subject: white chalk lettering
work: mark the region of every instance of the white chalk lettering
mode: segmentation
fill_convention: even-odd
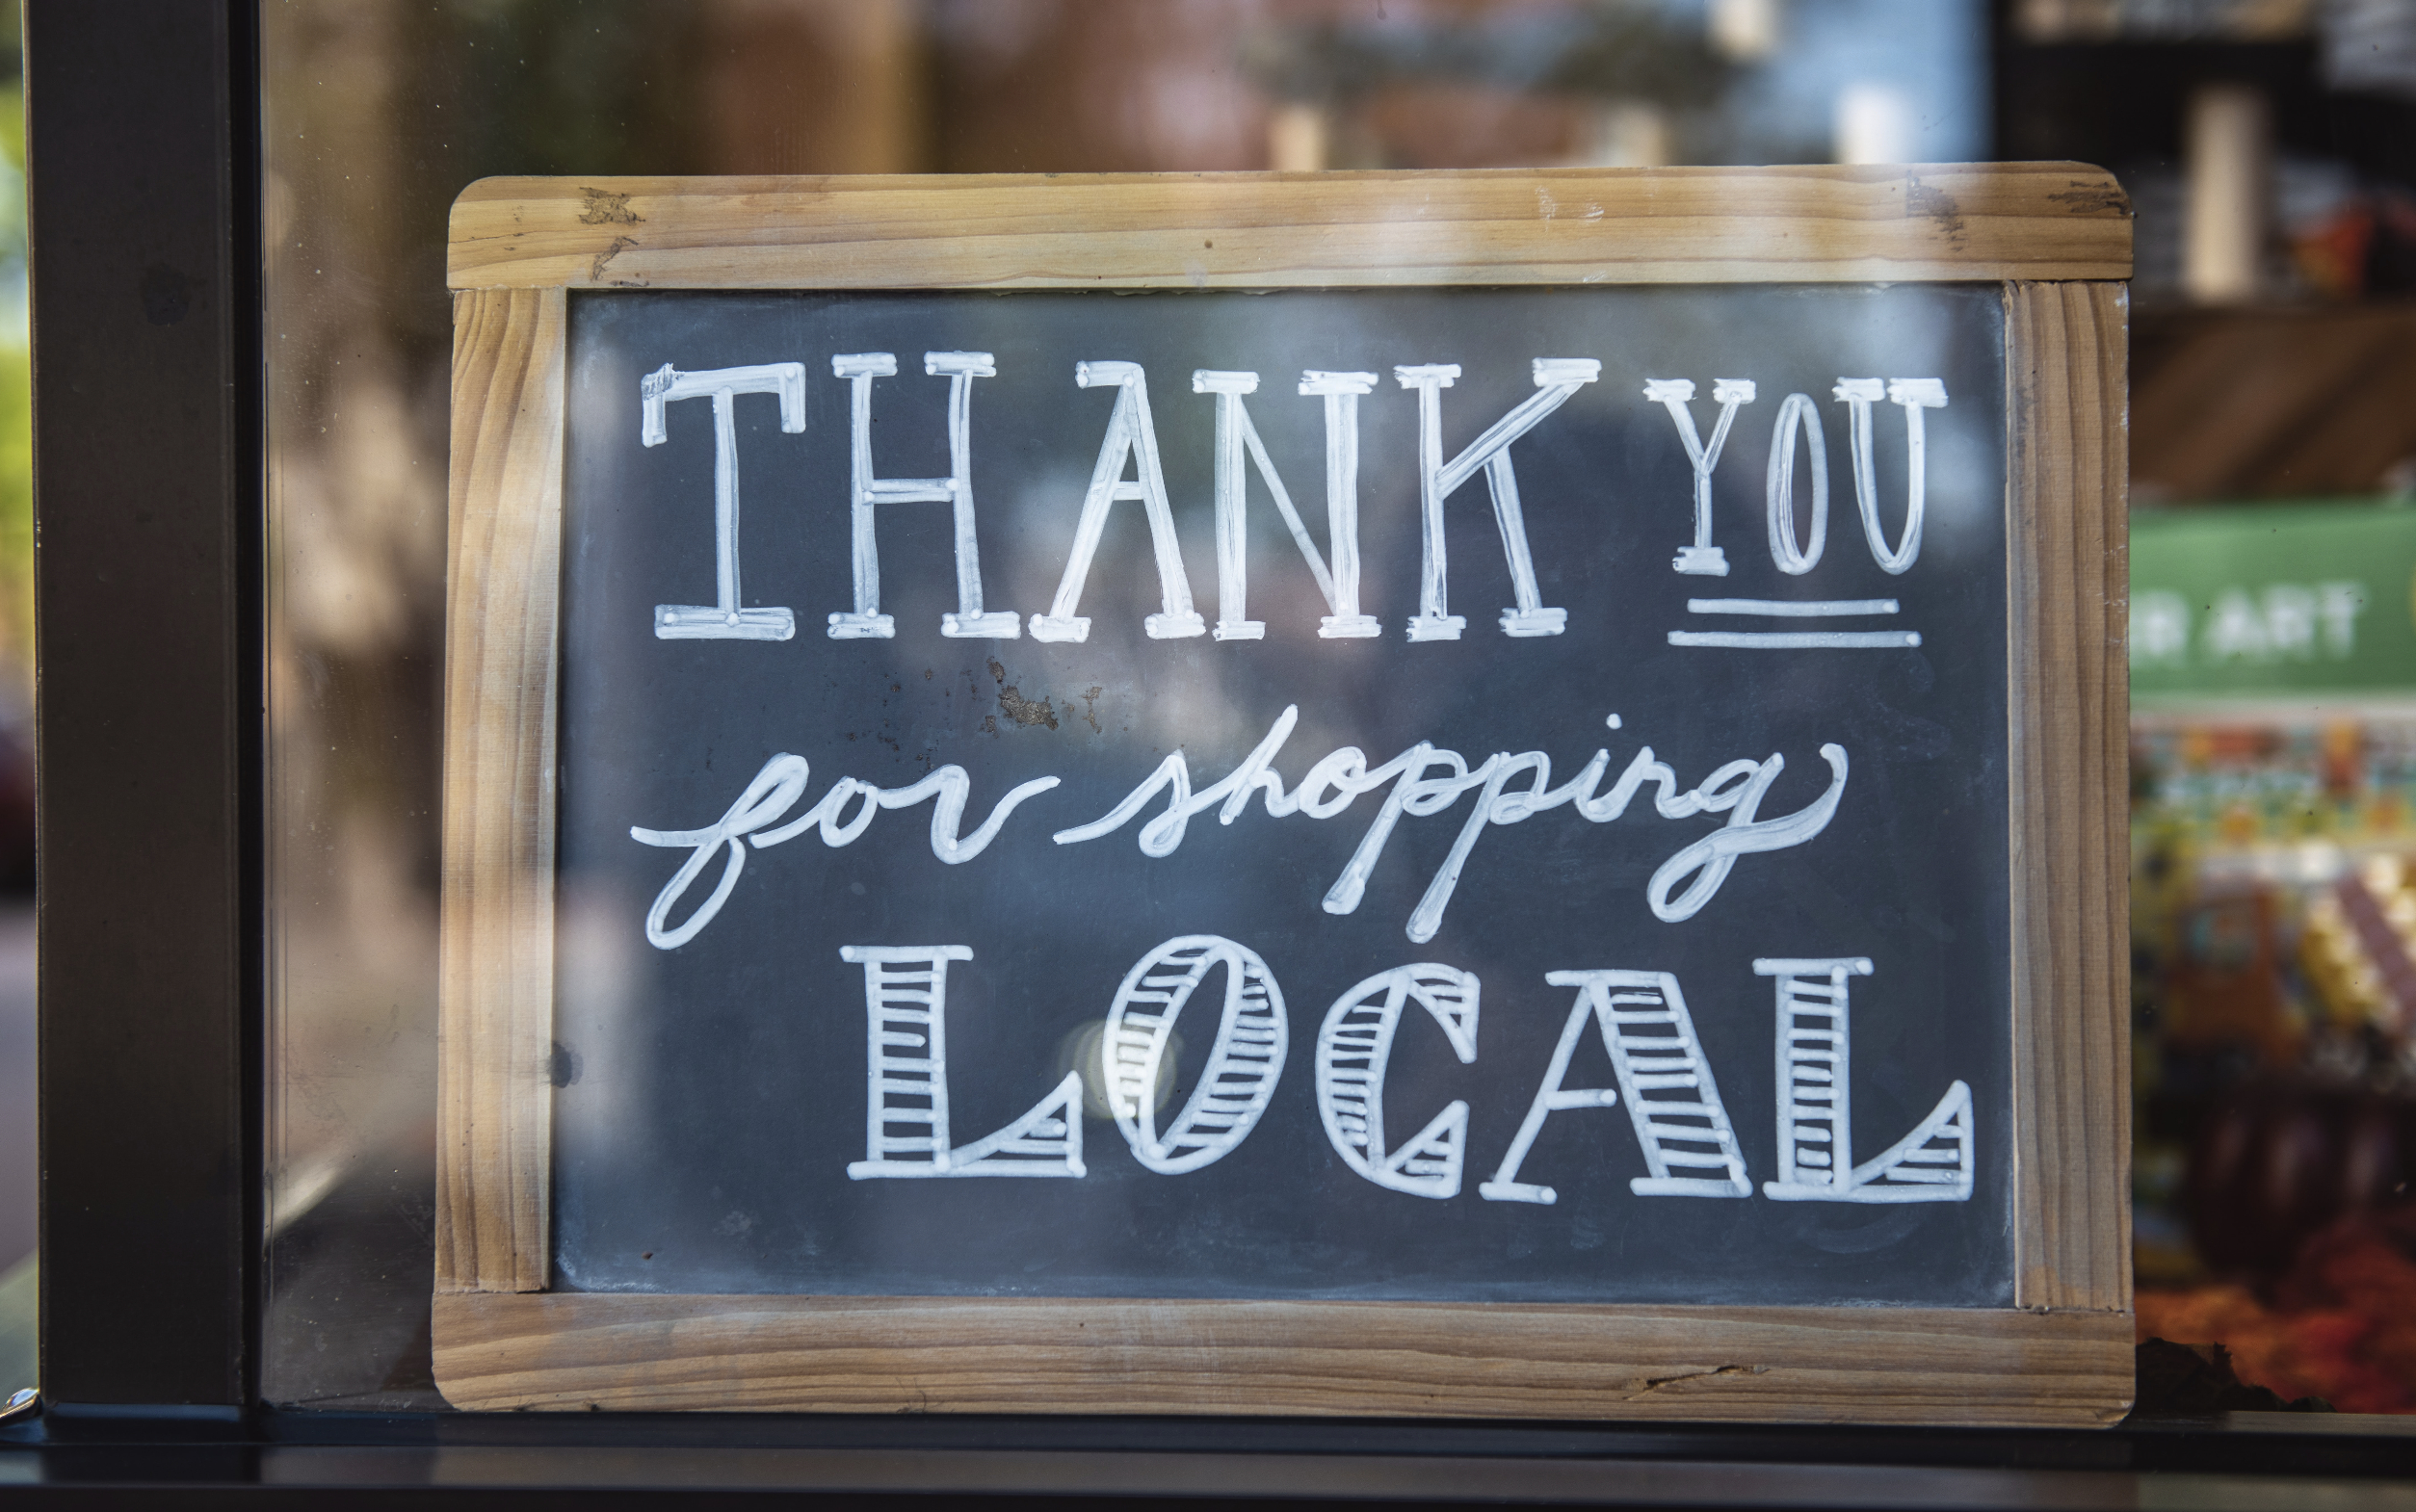
[[[1848,754],[1833,743],[1820,748],[1833,774],[1825,793],[1799,813],[1760,821],[1759,804],[1785,766],[1781,755],[1725,763],[1691,792],[1680,793],[1674,772],[1644,746],[1607,795],[1595,792],[1610,764],[1609,751],[1600,749],[1573,779],[1559,788],[1550,787],[1551,760],[1542,752],[1496,753],[1473,769],[1460,754],[1423,742],[1374,769],[1358,747],[1339,747],[1315,763],[1297,788],[1288,792],[1273,763],[1298,721],[1297,705],[1286,709],[1256,747],[1221,781],[1195,793],[1185,754],[1176,750],[1101,819],[1055,833],[1058,845],[1079,844],[1114,833],[1165,793],[1166,807],[1139,830],[1139,848],[1151,857],[1166,857],[1181,846],[1192,817],[1217,807],[1221,823],[1232,824],[1257,795],[1270,817],[1334,818],[1360,795],[1392,785],[1359,845],[1321,904],[1326,912],[1342,916],[1357,909],[1372,873],[1400,820],[1438,814],[1473,789],[1481,794],[1456,842],[1406,924],[1407,938],[1422,944],[1434,936],[1474,844],[1487,826],[1510,824],[1567,803],[1593,823],[1616,820],[1646,782],[1657,785],[1656,809],[1666,820],[1727,812],[1728,824],[1678,851],[1654,873],[1645,894],[1656,918],[1674,924],[1698,914],[1724,881],[1740,856],[1801,845],[1824,831],[1844,794]],[[1522,773],[1529,774],[1525,787],[1510,787]]]
[[[1770,550],[1774,563],[1786,574],[1806,574],[1817,564],[1825,550],[1829,506],[1825,440],[1818,411],[1809,396],[1793,392],[1783,402],[1775,423],[1766,479],[1766,495]],[[1807,538],[1799,545],[1797,538],[1795,497],[1796,434],[1799,428],[1803,432],[1810,465],[1812,510]]]
[[[1644,1196],[1750,1197],[1751,1193],[1740,1149],[1675,978],[1667,973],[1614,970],[1554,971],[1545,978],[1551,985],[1580,988],[1536,1096],[1493,1179],[1479,1186],[1484,1200],[1554,1204],[1558,1193],[1548,1186],[1518,1181],[1519,1171],[1548,1117],[1556,1111],[1615,1106],[1623,1096],[1649,1174],[1630,1179],[1630,1191]],[[1566,1088],[1568,1067],[1589,1019],[1595,1023],[1613,1061],[1617,1088]],[[1719,1176],[1671,1173],[1719,1170]]]
[[[841,958],[864,967],[867,1024],[866,1158],[846,1167],[851,1180],[978,1177],[1084,1177],[1081,1075],[1069,1071],[1038,1105],[990,1135],[952,1150],[946,1044],[946,979],[949,963],[973,959],[965,946],[883,947],[842,946]]]
[[[1287,1056],[1288,1028],[1280,990],[1263,958],[1236,942],[1215,935],[1190,935],[1169,940],[1146,954],[1123,978],[1111,1008],[1102,1040],[1111,1111],[1138,1160],[1155,1173],[1172,1175],[1195,1170],[1224,1157],[1249,1134],[1271,1100]],[[1191,1095],[1171,1122],[1160,1130],[1155,1095],[1177,1020],[1196,988],[1219,966],[1224,967],[1224,995],[1215,1038]]]
[[[1763,1185],[1764,1195],[1773,1200],[1869,1203],[1968,1201],[1973,1193],[1975,1134],[1969,1086],[1956,1079],[1932,1111],[1906,1135],[1871,1160],[1856,1164],[1851,1156],[1850,977],[1872,975],[1869,957],[1805,959],[1765,958],[1753,960],[1754,973],[1776,978],[1775,1073],[1778,1178]]]
[[[1657,870],[1647,885],[1646,899],[1657,919],[1675,923],[1695,916],[1719,889],[1739,856],[1796,847],[1821,833],[1832,818],[1845,791],[1849,769],[1847,751],[1835,743],[1824,743],[1819,750],[1832,771],[1831,781],[1825,793],[1802,810],[1774,820],[1756,820],[1759,802],[1785,765],[1775,752],[1726,795],[1727,825],[1685,847]],[[1672,891],[1690,875],[1694,879],[1673,898]],[[1728,773],[1745,763],[1736,763],[1720,770]]]
[[[1083,388],[1113,386],[1118,392],[1085,499],[1065,569],[1048,613],[1031,616],[1032,638],[1044,642],[1080,642],[1088,639],[1090,621],[1075,613],[1114,503],[1138,500],[1144,506],[1161,589],[1162,612],[1144,617],[1145,633],[1154,639],[1182,639],[1206,634],[1206,625],[1195,609],[1174,529],[1147,394],[1145,374],[1140,364],[1123,361],[1078,362],[1075,381]],[[1129,462],[1136,468],[1136,480],[1122,477]]]
[[[1388,1151],[1383,1125],[1383,1082],[1405,1004],[1414,1001],[1442,1029],[1461,1064],[1474,1064],[1481,986],[1475,975],[1444,965],[1423,963],[1397,967],[1362,980],[1334,1002],[1321,1028],[1316,1048],[1315,1089],[1321,1119],[1332,1146],[1351,1168],[1379,1186],[1417,1196],[1449,1200],[1460,1191],[1469,1104],[1455,1099],[1398,1151]]]
[[[715,549],[717,602],[711,606],[657,605],[654,612],[654,631],[658,639],[788,640],[795,633],[794,613],[786,607],[742,608],[739,547],[739,473],[734,401],[741,394],[772,394],[777,397],[782,431],[801,434],[805,427],[803,364],[783,362],[684,373],[668,363],[641,379],[642,445],[654,448],[668,442],[667,405],[684,399],[711,398],[715,429]]]
[[[896,357],[886,352],[833,356],[833,374],[851,380],[851,536],[854,610],[828,614],[828,637],[839,639],[894,638],[894,619],[880,612],[880,563],[876,531],[876,506],[886,503],[935,502],[953,506],[955,563],[959,595],[959,612],[942,616],[942,635],[952,638],[1014,639],[1020,634],[1020,617],[1012,612],[985,612],[970,463],[970,391],[973,378],[996,376],[993,358],[988,352],[934,352],[925,353],[925,373],[951,379],[947,429],[951,465],[950,477],[931,479],[883,479],[876,476],[872,455],[872,379],[897,374]]]
[[[1483,468],[1511,576],[1515,604],[1501,613],[1503,633],[1515,637],[1558,636],[1565,629],[1566,611],[1542,606],[1509,448],[1581,388],[1599,379],[1601,363],[1593,359],[1536,358],[1533,364],[1533,379],[1539,392],[1511,409],[1447,464],[1441,458],[1439,393],[1461,375],[1457,364],[1401,365],[1393,371],[1402,387],[1417,391],[1419,404],[1422,541],[1421,608],[1407,629],[1412,641],[1458,639],[1466,619],[1449,613],[1443,506],[1446,499]]]
[[[1319,635],[1326,639],[1370,639],[1380,634],[1379,622],[1360,610],[1361,562],[1358,536],[1358,400],[1373,390],[1378,377],[1372,373],[1304,370],[1299,390],[1302,396],[1323,397],[1326,449],[1326,492],[1332,585],[1328,597],[1331,613],[1321,620]]]
[[[1256,391],[1259,381],[1257,373],[1198,370],[1193,374],[1193,391],[1216,396],[1215,500],[1220,615],[1212,633],[1218,640],[1264,639],[1265,623],[1247,618],[1247,456],[1254,465],[1330,609],[1337,605],[1335,582],[1325,559],[1312,540],[1247,412],[1242,397]]]
[[[974,834],[960,838],[959,832],[971,786],[963,768],[948,764],[904,789],[887,789],[844,776],[814,806],[789,823],[771,830],[802,795],[810,772],[805,758],[783,753],[769,760],[719,821],[705,828],[672,831],[632,826],[631,838],[648,846],[693,848],[693,852],[659,892],[645,919],[648,943],[666,951],[687,943],[720,912],[743,870],[748,844],[759,849],[778,845],[817,825],[826,846],[842,847],[860,837],[880,809],[896,809],[936,798],[930,827],[931,846],[936,858],[952,866],[971,860],[986,848],[1015,806],[1060,783],[1055,775],[1028,781],[1008,792]],[[728,857],[713,893],[677,927],[669,925],[670,915],[718,852]]]
[[[1883,396],[1879,378],[1840,378],[1832,391],[1833,398],[1849,404],[1850,449],[1858,508],[1867,541],[1878,564],[1893,576],[1908,570],[1919,558],[1926,508],[1926,435],[1923,410],[1947,407],[1949,395],[1938,378],[1901,378],[1883,385],[1885,397],[1904,410],[1907,430],[1907,503],[1904,526],[1894,546],[1889,545],[1879,519],[1873,439],[1872,404]]]
[[[1693,469],[1693,543],[1679,549],[1671,566],[1681,574],[1725,576],[1729,567],[1723,553],[1713,541],[1712,477],[1740,406],[1754,402],[1757,387],[1751,379],[1715,378],[1713,399],[1722,406],[1708,445],[1701,440],[1690,405],[1696,390],[1694,380],[1648,378],[1642,391],[1645,400],[1662,404],[1671,416]]]

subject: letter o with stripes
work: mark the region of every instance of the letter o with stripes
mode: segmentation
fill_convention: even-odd
[[[1136,1158],[1151,1171],[1171,1175],[1195,1170],[1218,1160],[1247,1137],[1267,1108],[1282,1071],[1288,1047],[1288,1026],[1280,990],[1265,961],[1243,945],[1217,935],[1190,935],[1169,940],[1146,954],[1124,978],[1107,1019],[1101,1049],[1111,1111]],[[1218,966],[1223,966],[1223,1000],[1216,1035],[1189,1097],[1170,1121],[1160,1127],[1154,1094],[1176,1022],[1195,991]]]

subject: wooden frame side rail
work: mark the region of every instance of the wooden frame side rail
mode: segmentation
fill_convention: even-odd
[[[2114,1421],[2131,1399],[2127,962],[2125,295],[2129,209],[2110,175],[2076,164],[1934,168],[697,180],[485,180],[456,201],[450,269],[457,293],[446,706],[435,1372],[450,1400],[471,1408],[1353,1414],[2078,1425]],[[2006,311],[2015,1306],[2001,1310],[548,1294],[556,683],[566,289],[1315,287],[1874,280],[2001,282]]]

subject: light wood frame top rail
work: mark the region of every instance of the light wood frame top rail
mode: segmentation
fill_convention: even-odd
[[[2104,169],[2072,162],[2001,165],[1419,172],[990,175],[707,178],[491,178],[470,185],[453,206],[448,274],[451,288],[1236,288],[1458,285],[2128,279],[2131,272],[2131,209],[2119,185]]]

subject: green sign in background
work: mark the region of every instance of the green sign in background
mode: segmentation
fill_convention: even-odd
[[[2328,504],[2219,508],[2172,513],[2135,513],[2131,525],[2130,665],[2134,696],[2416,691],[2416,508]]]

